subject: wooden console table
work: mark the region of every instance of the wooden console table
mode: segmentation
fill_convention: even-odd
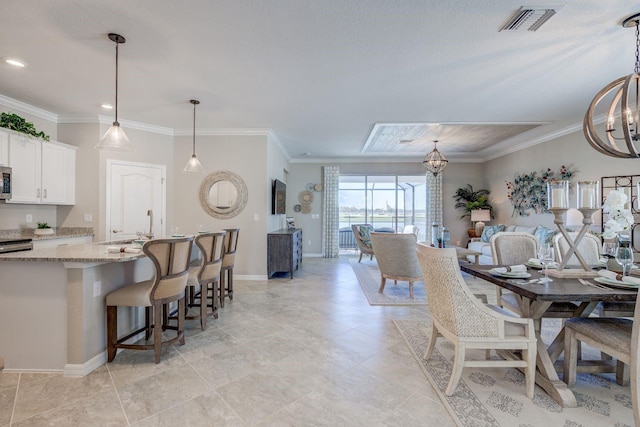
[[[299,268],[302,262],[302,229],[282,229],[268,233],[267,251],[267,269],[269,278],[276,272],[289,272],[293,280],[293,272]]]

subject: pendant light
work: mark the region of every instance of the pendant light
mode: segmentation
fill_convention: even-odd
[[[102,150],[117,151],[134,151],[133,145],[132,145],[118,122],[118,48],[119,44],[123,44],[127,41],[123,36],[113,33],[108,34],[109,39],[116,43],[116,69],[115,92],[115,119],[111,127],[107,130],[102,138],[95,148]]]
[[[193,150],[192,155],[184,169],[184,172],[189,173],[204,173],[202,166],[199,160],[196,155],[195,148],[196,143],[195,142],[195,136],[196,132],[195,127],[196,105],[200,103],[198,100],[190,100],[190,103],[193,104]]]
[[[444,155],[437,149],[437,140],[434,140],[434,149],[424,157],[423,164],[428,171],[432,173],[435,177],[447,167],[448,161]]]

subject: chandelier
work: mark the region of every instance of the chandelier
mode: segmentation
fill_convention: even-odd
[[[448,164],[448,160],[446,158],[441,152],[437,150],[437,140],[434,140],[434,149],[424,157],[423,164],[427,170],[432,173],[435,177],[446,168]]]
[[[640,13],[626,18],[621,25],[626,28],[635,27],[636,43],[634,72],[627,76],[622,77],[610,83],[597,93],[586,112],[583,124],[584,135],[592,147],[601,153],[610,156],[620,158],[640,158],[640,146],[636,146],[640,140]],[[602,115],[606,115],[603,123],[598,117]],[[595,126],[597,120],[599,127]]]

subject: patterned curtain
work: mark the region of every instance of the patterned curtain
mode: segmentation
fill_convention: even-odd
[[[323,166],[324,186],[324,203],[322,241],[323,258],[337,258],[339,254],[339,166]]]
[[[427,209],[426,222],[427,230],[425,230],[425,237],[427,242],[432,242],[432,224],[436,222],[440,228],[443,224],[442,201],[442,173],[435,177],[432,173],[428,172],[426,174],[427,188]]]

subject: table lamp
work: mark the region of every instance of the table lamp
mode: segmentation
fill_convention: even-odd
[[[481,237],[485,225],[484,221],[491,221],[491,214],[490,210],[486,209],[471,210],[471,221],[475,223],[475,232],[477,237]]]

